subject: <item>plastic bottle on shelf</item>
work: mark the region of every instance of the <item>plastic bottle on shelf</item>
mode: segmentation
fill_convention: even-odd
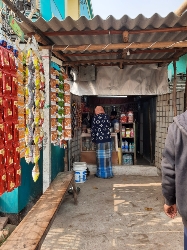
[[[131,152],[134,152],[134,143],[132,143],[131,148]]]
[[[128,144],[128,142],[127,141],[123,142],[126,144],[124,145],[125,147],[124,151],[127,152],[128,152],[128,147],[129,149]]]
[[[128,114],[128,121],[129,123],[133,123],[134,120],[133,115],[133,111],[129,111]]]
[[[132,145],[133,144],[129,143],[129,152],[132,152]]]
[[[134,135],[134,129],[132,127],[130,130],[130,137],[132,137],[133,139]]]
[[[129,162],[128,155],[129,154],[124,154],[123,157],[123,163],[124,165],[128,165],[128,160]]]
[[[130,165],[130,154],[127,154],[127,165]]]
[[[126,134],[125,126],[122,126],[122,133],[121,131],[122,138],[125,138]]]
[[[129,156],[129,165],[133,165],[133,161],[131,153]]]

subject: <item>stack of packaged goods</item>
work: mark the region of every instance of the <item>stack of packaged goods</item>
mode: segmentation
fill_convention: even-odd
[[[17,51],[14,55],[13,51],[13,47],[11,43],[7,44],[6,40],[5,40],[1,36],[0,41],[0,194],[3,194],[5,191],[10,192],[15,188],[19,186],[21,178],[20,161],[19,141],[18,118],[18,95],[17,70],[15,62],[15,54],[17,57]],[[14,52],[16,51],[14,48]]]
[[[63,135],[63,130],[64,110],[64,90],[63,77],[61,73],[57,70],[53,68],[51,68],[51,143],[52,143],[56,146],[60,146],[61,144],[61,139]]]
[[[53,68],[51,68],[51,83],[50,81],[51,89],[51,143],[52,143],[56,146],[64,147],[64,149],[67,145],[67,140],[71,139],[71,121],[70,90],[70,86],[68,83],[64,83],[64,78],[66,78],[66,75],[62,72]]]
[[[51,78],[50,82],[51,88],[51,143],[54,143],[52,144],[57,145],[58,143],[57,123],[57,92],[58,80],[57,75],[58,77],[58,71],[53,68],[51,68]]]
[[[20,158],[26,157],[25,156],[25,115],[24,117],[25,111],[25,104],[24,97],[25,91],[24,93],[25,87],[25,81],[24,83],[25,75],[26,57],[26,55],[22,52],[20,50],[18,55],[17,62],[17,71],[18,89],[18,125],[19,133],[20,151]]]
[[[35,165],[32,171],[32,176],[34,181],[38,180],[39,174],[39,168],[38,163],[40,156],[40,150],[42,147],[42,143],[44,134],[42,125],[44,121],[44,114],[43,110],[45,102],[45,96],[44,98],[45,88],[45,84],[43,64],[39,56],[37,56],[36,52],[31,49],[29,49],[27,53],[26,62],[27,67],[26,68],[26,81],[25,90],[26,112],[26,119],[25,140],[26,146],[25,155],[25,159],[27,163],[31,162],[35,164]]]
[[[72,135],[71,132],[71,106],[70,89],[70,84],[69,84],[67,79],[65,79],[64,82],[64,112],[65,116],[64,121],[64,139],[66,140],[70,140]]]
[[[62,138],[64,135],[64,131],[63,124],[65,115],[64,114],[64,82],[62,73],[59,73],[58,91],[57,104],[58,113],[57,128],[58,137],[59,145],[62,146],[65,144],[63,143],[62,142]]]

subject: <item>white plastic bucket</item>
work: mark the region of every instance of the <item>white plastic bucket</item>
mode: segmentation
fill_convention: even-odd
[[[87,166],[86,162],[74,162],[73,165],[73,169],[75,173],[75,182],[78,183],[84,183],[86,181],[87,173],[86,168],[87,170]]]

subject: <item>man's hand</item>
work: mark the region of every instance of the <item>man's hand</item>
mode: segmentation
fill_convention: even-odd
[[[164,205],[164,211],[167,216],[173,219],[177,216],[177,209],[176,204],[170,206],[165,204]]]

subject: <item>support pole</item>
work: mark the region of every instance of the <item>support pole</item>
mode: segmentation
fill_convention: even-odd
[[[177,15],[180,16],[184,13],[187,8],[187,0],[185,0],[179,7],[178,9],[173,12]]]
[[[51,112],[50,105],[51,107],[50,91],[51,93],[50,86],[50,65],[51,51],[43,48],[42,52],[42,56],[44,69],[45,77],[45,97],[46,99],[45,103],[44,116],[44,121],[43,128],[44,132],[43,151],[43,192],[47,191],[46,190],[49,186],[51,182]]]
[[[176,99],[176,86],[177,82],[176,69],[176,61],[173,61],[174,72],[174,76],[173,91],[173,101],[172,99],[173,103],[173,115],[176,116],[177,114]]]

